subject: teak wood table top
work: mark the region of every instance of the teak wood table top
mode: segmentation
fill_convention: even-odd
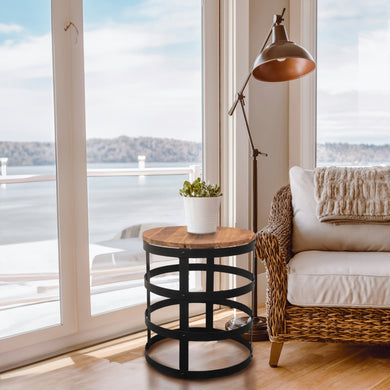
[[[216,233],[204,234],[197,234],[187,233],[187,226],[170,226],[168,227],[161,227],[148,230],[143,233],[143,240],[149,244],[174,248],[198,249],[209,248],[220,248],[231,247],[248,244],[255,239],[255,234],[251,231],[238,228],[222,227],[218,227]]]

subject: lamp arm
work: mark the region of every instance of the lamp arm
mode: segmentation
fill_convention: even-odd
[[[249,81],[252,74],[250,71],[242,87],[238,93],[236,95],[235,100],[232,105],[228,113],[229,116],[232,116],[240,99],[240,96],[243,96],[243,92]]]
[[[246,126],[246,128],[250,143],[251,146],[252,156],[256,156],[257,157],[258,152],[255,147],[254,144],[250,130],[248,121],[245,110],[244,105],[245,107],[244,96],[245,95],[240,94],[238,98],[238,102],[239,101],[241,106],[244,119]]]
[[[240,94],[237,99],[240,103],[242,109],[242,113],[244,118],[245,123],[247,132],[251,147],[252,157],[256,158],[259,155],[268,156],[268,154],[266,153],[261,152],[257,149],[255,148],[252,136],[250,131],[249,124],[245,110],[245,106],[244,95]]]
[[[244,83],[239,91],[236,95],[235,100],[232,105],[228,113],[229,116],[232,116],[234,112],[239,101],[239,96],[242,95],[249,81],[252,74],[252,72],[250,71]],[[284,14],[285,9],[284,7],[282,14],[283,15],[277,15],[278,17],[276,21],[274,21],[264,42],[261,49],[258,54],[259,55],[262,53],[272,33],[272,28],[277,24]]]

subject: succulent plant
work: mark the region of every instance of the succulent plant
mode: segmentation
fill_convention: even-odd
[[[220,186],[216,185],[212,185],[204,181],[203,182],[199,176],[196,180],[191,183],[189,181],[185,181],[181,190],[180,188],[180,195],[184,197],[217,197],[222,196],[221,190]]]

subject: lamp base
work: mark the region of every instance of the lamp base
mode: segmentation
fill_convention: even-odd
[[[267,328],[266,318],[257,316],[253,318],[253,326],[252,333],[253,331],[252,341],[265,341],[269,340]],[[233,330],[241,327],[247,324],[250,318],[251,317],[240,317],[233,319],[229,320],[225,325],[225,330]],[[250,341],[251,335],[250,331],[241,336]]]

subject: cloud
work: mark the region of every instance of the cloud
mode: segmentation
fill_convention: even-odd
[[[169,137],[200,141],[202,136],[201,103],[201,56],[187,55],[179,50],[170,50],[171,45],[180,44],[185,39],[179,35],[171,36],[143,30],[132,26],[117,26],[117,27],[85,32],[86,109],[87,137],[104,137],[125,134],[132,136],[146,135],[160,137]]]
[[[319,41],[318,56],[318,85],[319,89],[335,93],[339,93],[353,90],[368,91],[390,91],[390,78],[383,76],[387,74],[390,67],[390,50],[386,49],[390,47],[390,23],[384,28],[359,34],[354,45],[346,46],[341,42],[333,45],[326,41]]]
[[[98,137],[108,138],[126,134],[130,136],[158,136],[201,141],[202,134],[201,84],[200,31],[200,14],[195,27],[192,16],[184,17],[177,27],[174,20],[161,20],[158,26],[150,22],[136,22],[132,24],[118,23],[108,23],[86,29],[84,37],[86,88],[87,138]],[[22,40],[10,40],[0,45],[0,56],[3,60],[0,64],[0,117],[1,139],[12,140],[50,140],[54,138],[53,121],[51,35],[27,36]],[[158,18],[157,8],[163,9],[164,2],[152,1],[145,4],[155,7],[154,16]]]
[[[390,95],[376,92],[362,94],[357,91],[343,93],[327,94],[321,91],[318,96],[317,135],[318,142],[339,142],[362,143],[369,143],[378,144],[389,143],[390,137]]]
[[[379,10],[374,6],[383,7],[383,0],[377,0],[371,4],[363,4],[358,0],[358,4],[348,8],[341,2],[336,1],[326,2],[319,2],[320,7],[327,3],[329,8],[319,10],[319,34],[317,75],[318,87],[318,135],[318,141],[323,142],[348,142],[389,143],[390,137],[390,80],[386,75],[390,66],[390,24],[386,13],[381,12],[381,16],[375,17]]]
[[[6,88],[2,87],[0,97],[0,140],[19,141],[32,141],[36,140],[49,141],[54,141],[54,119],[53,96],[51,88],[30,89],[23,87]]]
[[[331,21],[332,25],[328,27],[334,28],[335,24],[340,23],[342,26],[346,21],[350,21],[354,20],[358,22],[361,18],[365,18],[366,22],[372,20],[377,23],[387,18],[387,12],[383,12],[388,8],[388,0],[370,0],[369,2],[366,0],[354,0],[352,5],[350,2],[337,0],[318,1],[318,14],[320,23]]]
[[[42,78],[52,78],[52,60],[51,35],[47,34],[40,36],[30,36],[26,37],[22,40],[6,40],[0,47],[0,77],[0,85],[7,83],[18,84],[27,80],[34,80]]]
[[[155,26],[156,29],[160,31],[165,30],[179,30],[183,28],[188,31],[188,27],[193,26],[197,28],[199,24],[200,10],[200,5],[199,1],[194,1],[172,0],[168,1],[164,0],[146,0],[138,4],[136,8],[132,7],[128,7],[124,12],[133,22],[137,23],[137,17],[142,18],[142,23],[151,27]]]
[[[23,27],[19,25],[13,24],[6,24],[0,23],[0,34],[17,33],[23,31]]]
[[[51,38],[49,34],[38,37],[30,36],[18,41],[10,40],[3,42],[0,46],[0,85],[0,140],[32,141],[36,140],[49,141],[54,141],[54,120],[51,45]]]

